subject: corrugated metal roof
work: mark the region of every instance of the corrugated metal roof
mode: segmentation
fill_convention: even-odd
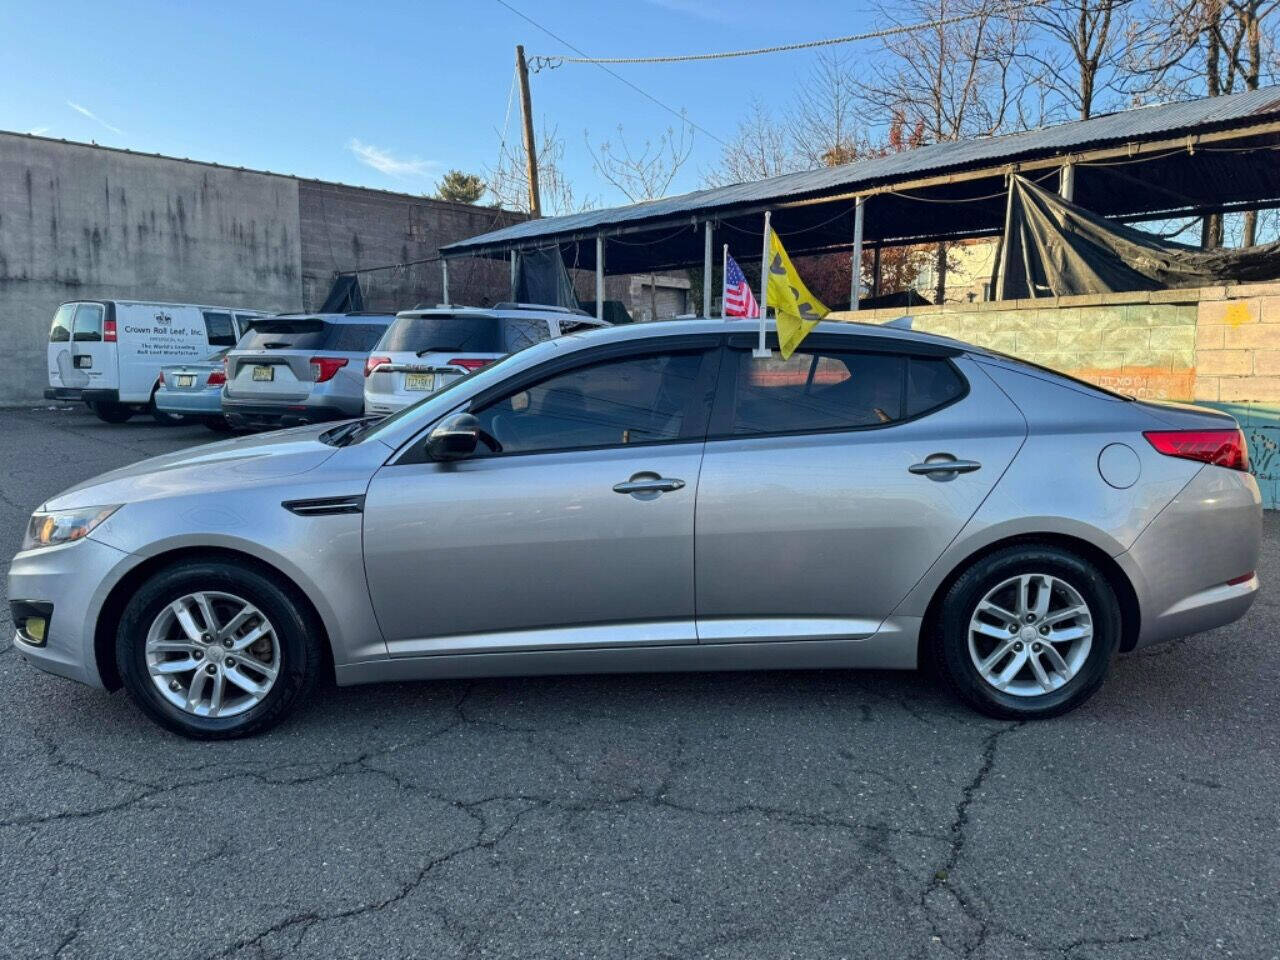
[[[849,164],[703,190],[637,204],[523,222],[445,246],[441,253],[455,255],[497,245],[514,245],[575,235],[635,222],[710,213],[715,210],[825,193],[842,193],[949,170],[991,166],[1113,144],[1156,139],[1176,133],[1190,133],[1235,126],[1280,115],[1280,86],[1228,96],[1157,105],[996,137],[933,144],[900,153],[857,161]]]

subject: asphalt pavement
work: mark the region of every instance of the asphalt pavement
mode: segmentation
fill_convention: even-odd
[[[1241,623],[1119,659],[1105,688],[1086,706],[1063,718],[1024,725],[987,720],[964,709],[922,674],[844,671],[606,676],[413,683],[323,690],[278,731],[244,742],[193,744],[153,727],[125,699],[38,673],[13,651],[7,603],[0,607],[0,958],[567,958],[637,957],[782,958],[1280,958],[1280,599],[1280,517],[1267,515],[1262,596]],[[161,427],[143,418],[111,427],[78,410],[0,409],[0,550],[16,551],[28,513],[61,488],[113,467],[213,438],[203,427]]]

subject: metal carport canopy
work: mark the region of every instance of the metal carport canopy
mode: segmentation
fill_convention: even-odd
[[[1133,220],[1280,205],[1280,165],[1270,159],[1280,142],[1280,86],[1235,95],[1151,106],[999,137],[935,144],[843,165],[697,191],[654,201],[523,222],[442,247],[442,257],[506,257],[512,250],[559,245],[567,266],[594,271],[597,237],[605,238],[605,273],[643,272],[702,264],[704,257],[703,225],[709,221],[739,260],[758,260],[763,212],[773,211],[772,225],[794,255],[852,249],[854,198],[867,197],[863,242],[875,246],[996,235],[1004,225],[1006,175],[1015,170],[1055,188],[1063,165],[1073,165],[1075,201],[1104,216]]]

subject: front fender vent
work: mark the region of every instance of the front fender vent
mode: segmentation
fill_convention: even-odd
[[[284,508],[299,516],[318,516],[362,513],[365,496],[359,495],[295,500],[281,502]]]

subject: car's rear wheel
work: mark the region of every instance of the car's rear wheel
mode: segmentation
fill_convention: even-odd
[[[322,657],[318,639],[300,602],[253,567],[217,562],[184,562],[161,571],[143,584],[126,607],[117,631],[116,662],[125,687],[136,704],[161,725],[185,736],[202,739],[225,739],[261,732],[282,720],[310,690],[321,670]]]
[[[1091,697],[1103,683],[1119,641],[1122,617],[1114,591],[1106,578],[1092,563],[1069,551],[1047,546],[1015,546],[983,557],[954,582],[943,600],[935,651],[943,678],[965,702],[987,715],[1012,719],[1047,718],[1069,711]]]
[[[105,401],[94,401],[89,405],[95,415],[104,422],[111,424],[120,424],[126,422],[132,417],[134,412],[132,408],[124,404]]]

